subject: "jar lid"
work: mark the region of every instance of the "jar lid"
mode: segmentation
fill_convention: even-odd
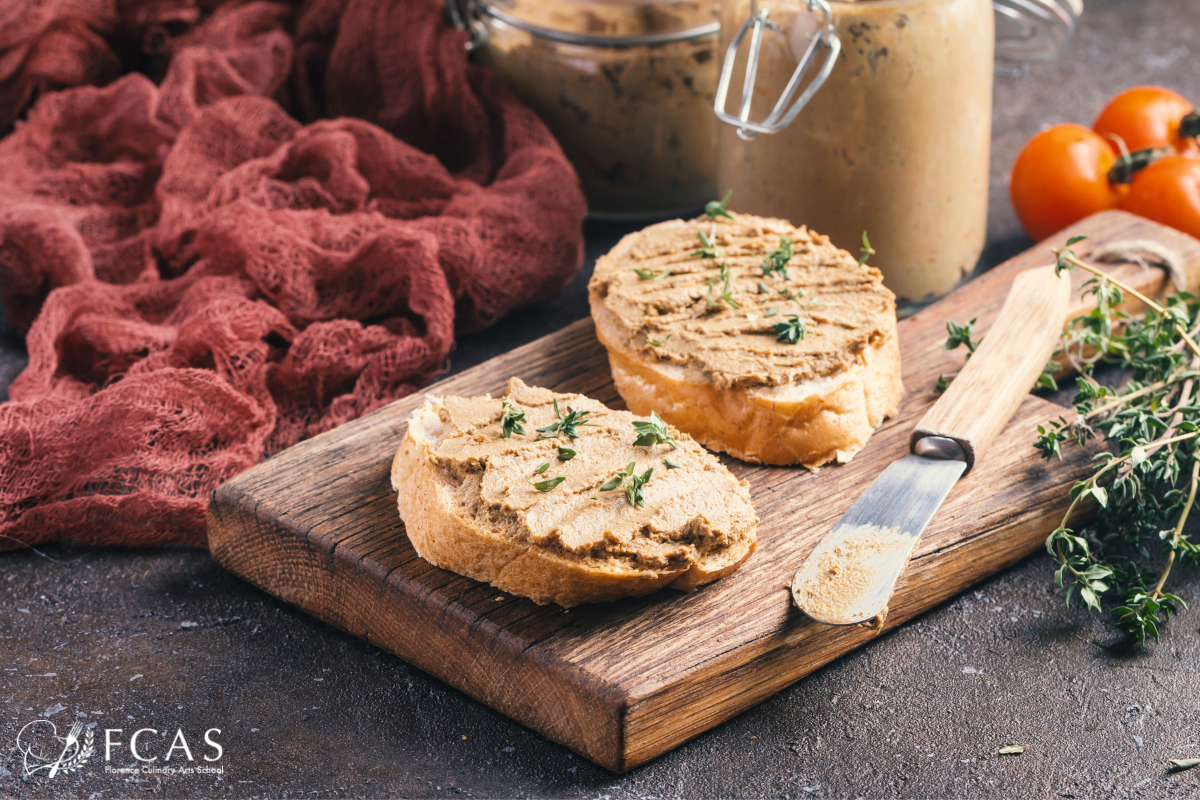
[[[716,34],[719,30],[719,0],[474,0],[479,12],[483,15],[549,39],[571,43],[610,46],[662,43]]]

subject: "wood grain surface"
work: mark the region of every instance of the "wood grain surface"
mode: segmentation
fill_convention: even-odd
[[[977,318],[976,330],[985,336],[1017,272],[1051,263],[1048,243],[1011,260],[900,324],[906,395],[900,408],[851,463],[814,472],[725,461],[737,476],[749,480],[760,521],[758,550],[737,573],[689,595],[666,590],[646,598],[565,610],[540,606],[430,565],[416,556],[403,533],[388,480],[390,462],[419,393],[294,447],[234,478],[215,491],[209,507],[209,542],[217,561],[243,578],[327,622],[382,647],[595,762],[617,771],[628,770],[711,728],[878,635],[878,630],[823,626],[803,618],[789,603],[788,580],[816,543],[888,462],[908,452],[910,431],[936,399],[935,381],[962,368],[962,352],[944,352],[945,321]],[[1042,460],[1032,446],[1035,426],[1064,410],[1030,394],[980,463],[956,487],[920,542],[893,598],[885,630],[900,624],[1036,550],[1064,513],[1067,488],[1085,468],[1089,454],[1073,449],[1063,463]],[[588,319],[429,387],[436,394],[502,393],[510,376],[559,391],[581,392],[620,408],[604,353]],[[1092,236],[1075,248],[1084,258],[1093,245],[1152,238],[1180,253],[1190,288],[1200,284],[1200,241],[1120,212],[1106,212],[1054,238],[1056,243],[1077,232]],[[1154,296],[1168,283],[1160,269],[1124,263],[1111,271]],[[1073,314],[1086,309],[1076,292]]]

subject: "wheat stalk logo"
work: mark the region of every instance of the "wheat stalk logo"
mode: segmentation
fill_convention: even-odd
[[[90,729],[84,729],[82,720],[76,720],[65,737],[58,736],[56,726],[48,720],[38,719],[25,725],[18,734],[16,740],[17,749],[22,753],[24,770],[27,776],[32,777],[39,772],[46,771],[49,778],[54,778],[61,772],[73,772],[88,762],[94,753],[94,732]],[[35,743],[25,740],[34,738],[31,733],[27,738],[27,732],[45,724],[51,727],[51,740],[63,743],[61,749],[56,749],[58,754],[35,752]]]

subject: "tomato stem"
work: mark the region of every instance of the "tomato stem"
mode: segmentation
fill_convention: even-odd
[[[1180,138],[1195,138],[1200,136],[1200,112],[1193,111],[1183,117],[1180,123],[1178,134]]]
[[[1147,148],[1142,150],[1131,152],[1123,152],[1114,162],[1107,175],[1111,184],[1131,184],[1132,176],[1170,152],[1170,148]]]

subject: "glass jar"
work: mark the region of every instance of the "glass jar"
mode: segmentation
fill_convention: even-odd
[[[858,3],[815,0],[726,0],[722,14],[723,48],[729,48],[721,81],[730,98],[719,138],[718,189],[733,189],[732,206],[741,211],[784,218],[829,236],[836,245],[857,254],[866,232],[876,252],[869,262],[883,270],[886,285],[910,305],[946,294],[975,267],[986,239],[994,38],[993,10],[991,0],[864,0]],[[746,64],[754,49],[758,51],[747,83]],[[797,69],[811,50],[809,70]],[[718,112],[726,99],[719,90]]]
[[[592,217],[614,219],[639,219],[693,213],[714,197],[717,125],[712,111],[717,75],[716,48],[718,44],[717,0],[452,0],[452,14],[473,31],[477,60],[494,68],[518,97],[545,121],[579,174]]]

